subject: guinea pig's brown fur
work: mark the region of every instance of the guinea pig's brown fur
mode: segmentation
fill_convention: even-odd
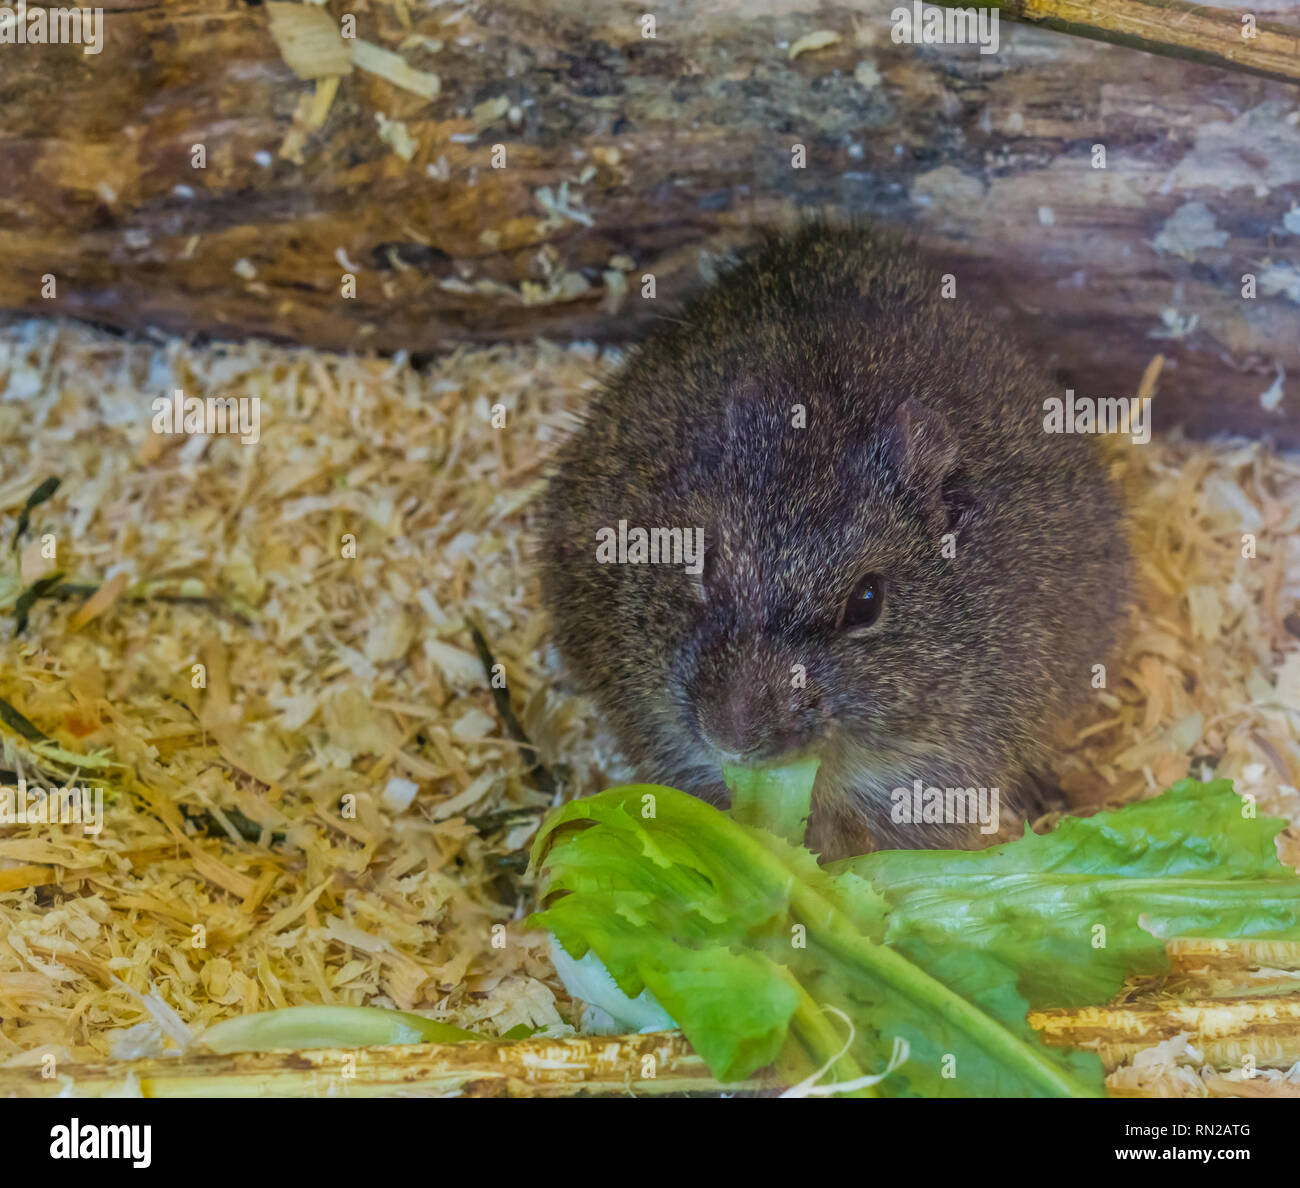
[[[1005,821],[1047,763],[1054,729],[1090,696],[1092,667],[1107,661],[1125,618],[1132,578],[1122,502],[1092,437],[1044,432],[1044,398],[1060,394],[1040,371],[963,301],[941,297],[940,279],[902,242],[866,228],[835,229],[819,224],[767,240],[637,347],[558,453],[542,511],[539,544],[542,584],[560,653],[575,684],[592,696],[642,777],[726,803],[721,762],[759,763],[810,752],[821,756],[808,843],[828,858],[891,846],[975,845],[990,840],[968,825],[899,823],[890,794],[899,787],[997,787]],[[681,564],[605,564],[597,560],[597,533],[620,523],[642,528],[702,528],[707,551],[698,576]],[[876,622],[857,627],[861,590],[884,596]]]

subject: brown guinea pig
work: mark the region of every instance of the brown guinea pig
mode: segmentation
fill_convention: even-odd
[[[882,846],[911,847],[985,845],[1021,820],[1028,790],[1048,762],[1053,730],[1091,694],[1094,665],[1106,663],[1126,617],[1132,575],[1122,500],[1091,437],[1045,431],[1044,400],[1060,394],[1019,351],[959,301],[941,296],[941,281],[903,243],[866,228],[834,229],[819,224],[765,241],[635,349],[558,454],[542,510],[540,549],[543,596],[553,616],[557,646],[576,686],[592,696],[642,777],[726,804],[721,765],[770,763],[811,753],[821,757],[807,842],[827,859]],[[992,828],[978,793],[991,790]]]

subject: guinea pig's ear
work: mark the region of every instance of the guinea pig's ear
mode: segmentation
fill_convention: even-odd
[[[945,481],[956,467],[958,459],[957,438],[944,414],[913,398],[909,398],[898,407],[886,423],[882,435],[883,457],[901,485],[918,499],[929,526],[937,533],[948,528],[950,518],[944,495]]]

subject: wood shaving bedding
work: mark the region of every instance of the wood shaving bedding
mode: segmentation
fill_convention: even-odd
[[[518,873],[538,814],[473,825],[489,814],[546,807],[495,710],[467,628],[477,620],[505,671],[513,703],[547,764],[568,768],[570,790],[586,794],[628,774],[588,707],[559,687],[529,560],[529,506],[543,484],[544,460],[619,354],[584,344],[459,349],[427,365],[250,345],[135,344],[57,321],[0,325],[0,538],[10,541],[26,498],[50,475],[63,480],[53,497],[33,510],[23,548],[0,563],[0,697],[53,743],[0,723],[1,768],[38,784],[69,780],[105,788],[104,827],[0,825],[0,1066],[175,1052],[189,1033],[240,1013],[307,1003],[392,1005],[498,1035],[519,1024],[562,1029],[572,1013],[536,935],[520,930],[529,894]],[[1130,641],[1064,754],[1058,779],[1074,807],[1091,808],[1154,794],[1185,773],[1227,775],[1266,812],[1300,818],[1300,463],[1256,443],[1196,444],[1168,436],[1115,454],[1132,499],[1143,596]],[[255,446],[229,436],[167,437],[150,432],[149,401],[179,389],[192,396],[259,397],[262,427]],[[1172,1045],[1111,1078],[1114,1090],[1193,1091]],[[36,600],[23,634],[10,639],[21,590],[56,571],[91,597]],[[1300,860],[1300,837],[1284,835],[1284,857]],[[57,557],[42,557],[45,534],[54,535]]]
[[[2,725],[3,769],[42,787],[67,777],[105,788],[103,832],[90,835],[79,825],[0,825],[0,1063],[105,1057],[122,1041],[140,1055],[137,1026],[153,1027],[158,1051],[174,1048],[140,995],[157,994],[196,1032],[233,1014],[303,1003],[375,1004],[418,1010],[470,1027],[560,1024],[542,938],[516,927],[527,905],[518,872],[539,813],[480,834],[465,818],[550,804],[525,779],[518,745],[504,735],[465,625],[471,615],[482,625],[528,729],[589,788],[596,786],[587,719],[538,666],[546,631],[530,578],[523,518],[542,477],[541,460],[602,367],[594,348],[456,351],[422,373],[404,360],[358,360],[253,345],[204,349],[131,344],[69,325],[21,323],[0,332],[0,530],[8,542],[28,494],[50,474],[63,480],[56,496],[34,510],[24,555],[53,533],[57,557],[21,575],[14,559],[0,566],[0,697],[66,750],[121,765],[90,770],[41,760],[34,744]],[[149,401],[181,388],[187,395],[261,398],[261,434],[254,446],[226,436],[164,438],[150,431]],[[23,635],[11,639],[20,588],[57,568],[68,582],[110,592],[85,599],[37,601]],[[492,428],[492,405],[504,406],[507,428]],[[497,924],[508,925],[506,947],[492,947]]]

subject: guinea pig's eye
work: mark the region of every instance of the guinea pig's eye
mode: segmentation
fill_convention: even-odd
[[[841,611],[839,625],[845,629],[865,628],[877,623],[883,609],[885,590],[885,580],[878,574],[868,574],[858,580]]]

